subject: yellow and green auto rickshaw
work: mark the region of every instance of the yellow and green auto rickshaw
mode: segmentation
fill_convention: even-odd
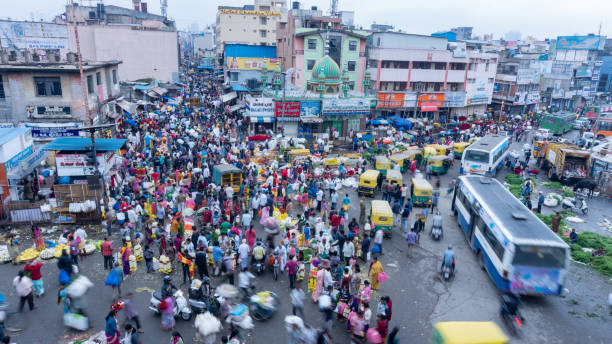
[[[391,162],[387,157],[383,156],[376,156],[375,159],[375,167],[381,174],[386,175],[387,171],[388,170],[389,170],[391,166]]]
[[[400,166],[400,171],[403,173],[409,170],[410,164],[410,159],[402,152],[398,153],[396,153],[390,156],[389,159],[391,161],[392,165],[396,165]]]
[[[393,213],[391,207],[387,201],[377,200],[372,200],[371,205],[371,219],[374,224],[374,228],[372,229],[371,234],[373,234],[378,230],[383,230],[385,235],[386,236],[390,236],[393,231]]]
[[[499,326],[492,322],[476,322],[463,321],[459,322],[440,322],[435,325],[431,343],[434,344],[504,344],[508,342],[508,338],[499,327]]]
[[[467,142],[455,142],[457,143],[453,143],[453,145],[454,157],[457,159],[461,159],[464,151],[466,147],[467,147],[471,144]]]
[[[440,155],[438,156],[433,156],[428,158],[427,163],[429,165],[432,167],[432,174],[437,175],[441,175],[447,173],[447,172],[450,167],[451,163],[448,157],[449,156]]]
[[[358,189],[358,195],[367,195],[373,197],[377,186],[380,173],[379,171],[370,169],[365,171],[360,177]]]
[[[213,181],[215,184],[223,186],[223,187],[230,186],[234,189],[235,192],[238,192],[242,183],[242,170],[233,165],[229,164],[221,164],[213,166]]]
[[[287,156],[286,158],[287,162],[291,163],[295,162],[296,158],[298,160],[301,158],[305,158],[311,155],[312,154],[310,150],[308,149],[293,149],[286,152]]]
[[[394,169],[390,169],[387,171],[386,178],[387,182],[392,185],[400,185],[400,187],[403,183],[403,178],[402,174],[400,170]]]
[[[411,198],[414,205],[418,205],[427,206],[431,204],[432,199],[433,189],[430,183],[426,180],[422,178],[413,178],[410,191],[411,191]]]
[[[446,145],[436,144],[432,144],[425,147],[430,147],[434,148],[436,152],[434,155],[447,155],[450,148],[450,147]]]

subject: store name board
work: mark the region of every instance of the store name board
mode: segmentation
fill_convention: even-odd
[[[467,100],[467,105],[477,105],[488,104],[488,97],[485,95],[475,95],[474,97]]]
[[[245,101],[245,106],[250,116],[265,117],[273,117],[275,113],[275,106],[273,98],[255,98],[247,97]]]
[[[422,104],[422,103],[426,103],[432,105],[437,105],[438,107],[442,107],[444,103],[445,95],[444,93],[422,93],[418,95],[418,104],[419,108]]]
[[[246,10],[238,9],[220,9],[219,12],[221,14],[230,14],[247,15],[268,16],[281,16],[281,12],[265,11]]]
[[[444,106],[447,107],[461,107],[465,106],[466,100],[466,93],[461,91],[457,91],[459,92],[446,92],[444,98]]]
[[[377,95],[377,107],[382,108],[397,108],[404,107],[404,103],[405,95],[404,93],[391,93],[379,92]]]
[[[71,113],[71,108],[69,107],[55,106],[36,106],[36,113],[39,115],[70,115]]]
[[[67,137],[75,137],[79,136],[79,131],[75,130],[60,128],[32,128],[32,136],[35,138],[44,138]]]
[[[298,101],[290,101],[286,102],[276,102],[275,107],[275,117],[299,117],[300,113],[301,103]]]
[[[32,154],[33,150],[32,146],[30,145],[25,149],[20,152],[7,161],[5,165],[6,165],[7,169],[11,169],[18,165],[20,161]]]
[[[365,115],[370,114],[370,99],[325,99],[322,103],[322,115]]]
[[[88,154],[56,154],[55,161],[56,159],[56,165],[58,176],[77,176],[94,175],[95,167],[90,162]],[[97,157],[98,169],[104,173],[107,165],[106,161],[112,157],[113,153],[105,153],[104,155],[98,152]],[[108,159],[105,158],[106,155]]]

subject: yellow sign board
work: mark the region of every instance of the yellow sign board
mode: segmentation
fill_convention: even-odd
[[[229,14],[248,15],[269,16],[281,16],[281,12],[265,11],[246,10],[238,9],[220,9],[219,12],[221,14]]]
[[[273,71],[275,68],[277,63],[281,63],[281,58],[259,58],[237,57],[227,57],[227,65],[230,70],[234,69],[241,70],[260,70],[263,68],[264,64],[269,71]]]

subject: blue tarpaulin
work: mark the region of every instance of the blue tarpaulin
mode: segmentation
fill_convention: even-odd
[[[137,90],[146,91],[148,91],[150,88],[150,86],[146,85],[134,85],[133,88]]]
[[[60,137],[47,144],[42,148],[43,150],[66,151],[89,151],[91,148],[92,142],[90,138],[78,137]],[[101,138],[97,139],[95,147],[97,151],[116,151],[122,148],[126,141],[125,139],[108,139]]]

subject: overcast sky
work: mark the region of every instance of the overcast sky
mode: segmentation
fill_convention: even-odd
[[[356,24],[367,28],[373,22],[393,25],[398,29],[411,33],[426,34],[459,26],[473,26],[475,36],[492,32],[496,39],[510,31],[519,31],[524,38],[531,35],[541,39],[565,35],[597,33],[601,22],[603,35],[612,36],[612,0],[449,0],[339,0],[339,10],[354,10]],[[214,23],[217,5],[239,6],[252,3],[252,0],[168,0],[168,16],[176,20],[179,28],[184,29],[193,23],[198,23],[201,30],[208,24]],[[0,0],[0,17],[18,20],[42,19],[49,20],[57,14],[62,13],[67,0]],[[303,9],[314,5],[328,12],[330,0],[310,0],[301,2]],[[118,5],[131,8],[132,0],[104,0],[105,4]],[[160,14],[160,0],[149,0],[149,12]],[[89,4],[89,0],[79,0],[80,3]],[[99,0],[91,0],[95,4]]]

